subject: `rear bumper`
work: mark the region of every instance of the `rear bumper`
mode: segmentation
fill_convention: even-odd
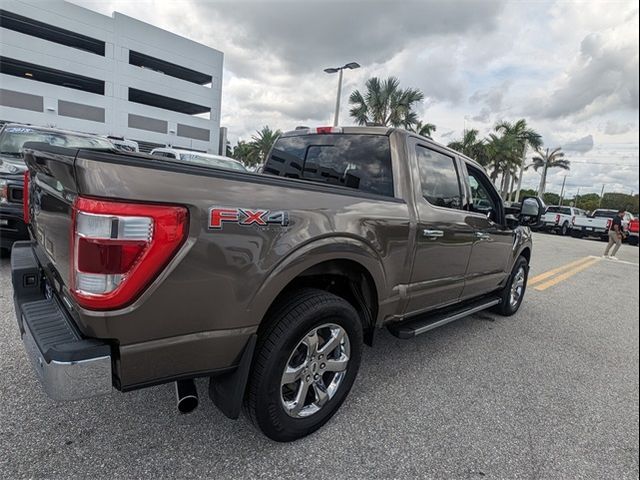
[[[47,293],[38,264],[29,241],[14,244],[11,259],[12,280],[14,291],[14,299],[18,324],[27,355],[46,393],[55,400],[71,400],[90,397],[109,393],[113,389],[111,347],[107,342],[83,337],[54,294]]]

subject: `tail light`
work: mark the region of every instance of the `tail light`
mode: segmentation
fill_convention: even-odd
[[[115,202],[78,197],[74,202],[72,228],[72,259],[70,263],[71,293],[81,307],[96,310],[106,310],[120,308],[132,302],[167,264],[185,240],[187,234],[188,212],[184,207]]]
[[[571,224],[575,226],[576,218],[576,216],[573,216],[571,222]]]
[[[309,129],[308,133],[311,134],[321,134],[342,133],[343,131],[344,130],[340,127],[333,127],[327,126],[325,127],[318,127]]]
[[[29,189],[30,177],[29,170],[25,170],[23,178],[23,220],[25,224],[30,224],[30,218],[29,195]]]
[[[612,224],[612,219],[608,219],[607,222],[606,227],[608,231],[611,228]]]
[[[561,217],[559,214],[557,215],[556,216],[555,223],[558,224],[559,224]]]

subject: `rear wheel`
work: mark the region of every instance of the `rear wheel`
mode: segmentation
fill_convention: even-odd
[[[494,307],[494,311],[504,316],[510,316],[515,314],[519,309],[522,303],[526,291],[529,269],[528,262],[525,257],[521,256],[516,261],[506,285],[500,293],[501,302]]]
[[[563,236],[564,236],[568,235],[569,231],[569,224],[568,222],[564,222],[560,230],[560,234]]]
[[[11,250],[8,248],[0,248],[0,258],[9,258],[11,253]]]
[[[268,326],[259,338],[245,402],[245,410],[253,423],[268,437],[277,441],[291,441],[310,434],[326,423],[336,412],[351,389],[359,368],[362,345],[362,326],[358,314],[348,302],[337,296],[321,290],[305,289],[297,292],[275,309],[268,322]]]

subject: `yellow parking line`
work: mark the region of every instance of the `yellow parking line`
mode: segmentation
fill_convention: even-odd
[[[529,279],[528,284],[530,286],[534,285],[555,275],[565,270],[569,269],[586,262],[590,260],[593,257],[584,257],[577,260],[554,269],[548,271]]]
[[[594,258],[596,259],[591,259],[585,263],[579,264],[579,265],[564,273],[555,277],[548,281],[538,285],[534,289],[538,291],[543,291],[559,283],[588,268],[601,260],[600,258]]]

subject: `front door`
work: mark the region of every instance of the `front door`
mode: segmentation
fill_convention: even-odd
[[[497,290],[510,272],[509,267],[513,252],[515,235],[514,231],[506,226],[501,198],[490,180],[482,170],[470,164],[465,164],[468,176],[469,194],[469,210],[467,222],[474,227],[474,241],[466,276],[464,291],[462,297],[466,299],[482,295]]]
[[[458,161],[446,151],[415,139],[409,146],[418,173],[413,180],[418,216],[416,247],[410,285],[407,292],[409,297],[405,315],[415,314],[452,303],[457,302],[464,289],[464,280],[474,238],[474,229],[465,222],[469,213],[463,210],[464,191],[460,179]]]

